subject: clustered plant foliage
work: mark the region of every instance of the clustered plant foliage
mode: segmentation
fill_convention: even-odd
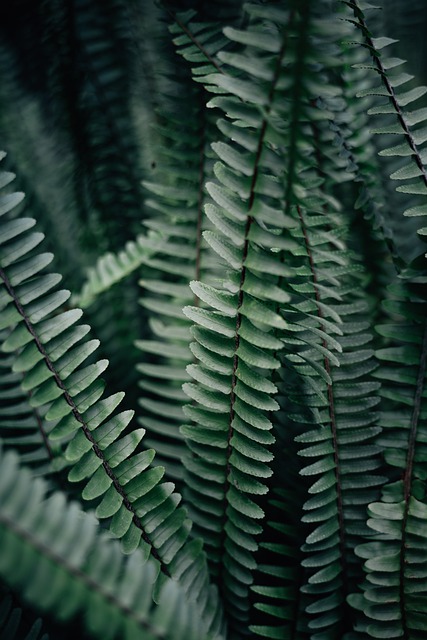
[[[82,638],[108,640],[273,638],[287,640],[424,640],[427,636],[427,275],[422,216],[427,216],[427,108],[422,106],[427,87],[419,86],[393,51],[396,41],[382,35],[384,15],[364,0],[289,0],[250,2],[147,3],[139,1],[42,0],[18,16],[20,5],[10,10],[1,49],[0,127],[4,150],[0,180],[0,639],[35,640]]]

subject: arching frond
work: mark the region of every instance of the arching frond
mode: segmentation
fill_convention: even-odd
[[[12,368],[24,374],[23,385],[32,392],[31,406],[47,408],[45,419],[57,421],[50,435],[50,439],[69,438],[64,458],[72,465],[68,478],[73,482],[86,481],[82,494],[84,500],[98,500],[97,515],[101,518],[111,518],[110,529],[113,535],[121,539],[124,552],[129,553],[138,547],[147,556],[151,555],[159,564],[162,576],[181,576],[185,569],[198,580],[186,583],[186,589],[198,600],[213,624],[221,623],[217,615],[218,603],[209,591],[208,577],[203,553],[187,540],[191,524],[171,483],[161,483],[165,469],[160,467],[150,468],[154,455],[153,449],[134,454],[144,434],[144,430],[131,431],[122,435],[132,419],[133,411],[114,413],[124,396],[120,393],[103,398],[104,386],[100,376],[109,363],[104,360],[87,364],[88,359],[98,344],[84,340],[88,328],[77,323],[83,313],[78,309],[60,311],[70,294],[67,290],[56,290],[56,282],[40,274],[46,263],[46,255],[37,253],[35,249],[42,240],[42,234],[31,231],[34,221],[26,218],[11,219],[7,214],[18,198],[15,193],[1,197],[0,208],[4,221],[0,223],[0,265],[2,324],[10,331],[2,347],[5,353],[19,352]]]
[[[214,167],[216,181],[206,184],[214,203],[206,205],[206,212],[215,229],[204,234],[206,240],[226,266],[228,273],[222,288],[197,281],[191,283],[192,292],[206,304],[206,310],[194,306],[183,309],[187,316],[196,323],[192,331],[195,341],[191,348],[199,363],[188,368],[195,382],[183,387],[194,403],[186,408],[185,413],[194,423],[182,428],[191,452],[184,462],[186,469],[187,497],[196,526],[205,539],[213,573],[224,595],[235,627],[244,630],[249,618],[249,589],[256,564],[254,556],[264,514],[259,504],[260,497],[268,491],[266,479],[272,475],[268,463],[273,458],[269,449],[273,441],[269,413],[279,408],[273,397],[277,390],[270,373],[280,365],[275,353],[283,346],[274,333],[287,327],[276,309],[277,303],[286,303],[290,296],[278,287],[279,278],[290,274],[282,258],[293,244],[283,233],[296,224],[284,211],[282,202],[284,193],[280,178],[282,167],[280,151],[275,145],[281,136],[274,126],[282,97],[283,70],[288,55],[292,58],[292,43],[287,34],[293,27],[293,17],[286,12],[277,14],[271,7],[247,6],[254,23],[249,31],[224,30],[231,42],[243,42],[249,46],[241,53],[218,53],[225,72],[206,76],[200,79],[216,93],[226,94],[210,102],[224,111],[228,118],[219,122],[220,131],[234,142],[219,142],[211,145],[220,160]],[[257,88],[251,93],[245,91],[251,82]],[[260,55],[259,64],[254,66],[255,55]]]

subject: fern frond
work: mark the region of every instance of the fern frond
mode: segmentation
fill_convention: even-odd
[[[406,284],[400,288],[395,287],[387,306],[400,320],[394,325],[389,322],[379,327],[380,336],[391,340],[391,346],[378,351],[379,359],[388,361],[389,366],[380,370],[380,376],[388,382],[383,392],[382,424],[385,432],[378,442],[385,447],[385,457],[388,464],[401,469],[404,479],[388,483],[383,491],[382,501],[369,505],[369,526],[379,534],[376,542],[358,547],[357,552],[365,561],[365,569],[369,572],[362,596],[355,595],[349,600],[368,616],[361,629],[371,637],[422,637],[427,627],[427,621],[424,611],[425,592],[417,579],[423,575],[423,559],[419,556],[418,521],[424,518],[424,474],[419,472],[417,462],[423,459],[422,444],[422,420],[426,362],[425,309],[422,285],[417,285],[417,278],[424,277],[421,263],[415,265],[406,277]],[[380,76],[383,84],[369,93],[389,98],[389,102],[370,108],[371,115],[397,115],[397,122],[389,120],[373,131],[378,134],[403,134],[406,142],[385,149],[379,154],[391,158],[406,158],[390,177],[395,180],[418,180],[397,188],[398,192],[418,196],[427,194],[427,177],[423,147],[426,140],[423,124],[427,117],[427,111],[423,108],[407,112],[406,107],[424,95],[427,89],[423,87],[415,87],[401,94],[400,88],[413,78],[402,72],[396,76],[394,71],[404,63],[399,59],[389,62],[381,52],[391,41],[386,38],[373,39],[369,31],[365,16],[358,2],[351,2],[356,25],[361,31],[373,61],[373,67]],[[412,205],[403,215],[416,218],[427,214],[426,206],[419,203],[419,198],[414,198]]]
[[[274,447],[275,459],[273,464],[274,482],[265,507],[266,516],[262,539],[256,556],[257,568],[254,574],[254,583],[251,587],[253,605],[250,629],[257,637],[268,638],[281,638],[288,637],[297,640],[309,640],[308,616],[305,612],[308,597],[300,591],[306,580],[306,569],[301,565],[304,557],[301,547],[303,541],[307,534],[307,524],[301,521],[304,514],[303,507],[308,487],[307,479],[300,476],[301,460],[297,454],[298,446],[294,440],[296,434],[301,432],[299,425],[292,421],[292,415],[301,411],[301,407],[291,402],[289,391],[291,383],[292,372],[287,369],[285,395],[280,393],[276,397],[281,409],[272,416],[275,437],[277,441]],[[294,376],[294,387],[302,386],[297,376]],[[280,387],[280,376],[276,373],[275,379]],[[282,465],[285,458],[287,463]]]
[[[139,268],[149,254],[145,237],[141,234],[133,241],[128,241],[123,249],[116,253],[109,252],[99,257],[95,265],[87,270],[86,281],[83,285],[79,293],[73,295],[72,301],[75,305],[85,309],[92,305],[104,292],[108,291],[111,287],[125,279]]]
[[[81,247],[78,209],[74,200],[69,178],[69,168],[72,161],[72,155],[68,150],[58,149],[56,131],[46,127],[42,117],[42,108],[35,96],[27,94],[20,84],[17,72],[18,63],[6,48],[0,47],[0,65],[3,81],[0,90],[1,111],[0,126],[3,147],[9,150],[7,157],[2,164],[6,170],[16,174],[15,189],[26,193],[26,210],[37,219],[42,231],[47,233],[47,251],[55,250],[56,268],[65,274],[72,286],[78,286],[81,280],[83,267],[86,262],[86,256]],[[19,129],[20,136],[13,135]]]
[[[272,77],[272,61],[263,73],[259,55],[247,55],[260,83],[223,76],[209,76],[206,80],[235,95],[239,99],[217,98],[211,102],[222,107],[239,123],[239,129],[220,125],[241,147],[234,149],[229,145],[217,145],[216,149],[225,167],[218,165],[217,176],[224,183],[211,194],[227,213],[226,217],[244,221],[242,195],[251,183],[251,153],[258,148],[249,133],[255,122],[259,123],[258,110],[268,114],[263,126],[268,143],[266,151],[258,149],[260,161],[259,183],[253,223],[248,223],[243,236],[251,240],[244,258],[247,271],[239,278],[232,278],[233,288],[226,284],[231,292],[245,290],[238,302],[237,317],[244,314],[246,276],[254,265],[257,277],[264,270],[281,277],[271,298],[265,283],[253,293],[273,302],[272,309],[248,318],[267,325],[273,309],[281,309],[288,326],[273,325],[286,346],[278,355],[286,369],[290,368],[305,380],[304,398],[295,398],[297,404],[306,403],[314,412],[308,424],[302,416],[295,416],[305,429],[300,441],[311,445],[300,454],[317,459],[301,471],[305,476],[320,475],[309,491],[313,496],[305,505],[307,512],[304,518],[311,530],[303,549],[309,582],[304,588],[310,602],[306,606],[312,638],[340,637],[348,622],[342,606],[342,591],[350,591],[357,578],[353,574],[355,563],[353,543],[371,533],[364,524],[364,505],[374,498],[382,479],[374,473],[379,468],[378,449],[371,441],[378,431],[373,425],[375,416],[369,410],[379,401],[375,395],[376,385],[365,378],[374,367],[372,351],[360,348],[371,339],[365,334],[364,309],[357,297],[350,303],[342,302],[354,288],[353,274],[361,269],[345,246],[346,226],[337,214],[327,213],[337,207],[334,198],[321,188],[325,178],[317,172],[311,127],[305,123],[327,121],[329,113],[313,106],[314,97],[333,101],[340,91],[331,86],[326,93],[318,72],[311,69],[311,47],[320,40],[326,57],[340,32],[338,23],[330,25],[318,19],[319,14],[307,4],[294,6],[289,13],[274,12],[273,21],[285,26],[289,41],[282,62],[288,73],[281,104],[275,102],[269,114],[268,92],[259,88]],[[267,60],[265,49],[281,53],[280,37],[270,28],[268,34],[251,29],[244,36],[231,32],[233,38],[261,50]],[[211,241],[217,251],[236,270],[239,263],[235,229],[225,243],[218,235]],[[369,489],[353,480],[354,470],[351,460],[355,442],[363,444],[364,469],[371,472]],[[211,291],[209,301],[216,311],[214,322],[218,327],[221,315],[231,316],[232,299]],[[199,447],[188,441],[192,451],[219,465],[222,457],[210,453],[217,440],[203,450],[199,444],[200,428],[191,434]],[[212,411],[221,412],[218,394],[202,391],[191,396]],[[283,259],[263,263],[261,255],[268,248],[283,249]],[[264,223],[278,227],[282,215],[285,229],[270,239]],[[285,191],[280,191],[277,181],[264,175],[265,166],[284,181]],[[223,318],[222,333],[233,339],[231,319]],[[349,382],[358,377],[356,400],[352,398]],[[239,197],[229,194],[226,188],[239,183]],[[255,258],[251,252],[258,239],[263,248]],[[249,365],[259,365],[263,359],[252,354]],[[229,64],[233,64],[235,54],[220,54]],[[238,326],[237,348],[245,344]],[[218,382],[210,378],[210,389],[220,389]],[[254,6],[252,12],[262,16],[264,9]],[[343,373],[332,375],[333,369],[341,365]],[[258,210],[264,226],[256,227]],[[210,377],[200,378],[201,385],[207,385]],[[204,315],[200,321],[210,329],[208,321]],[[245,419],[252,414],[249,408],[241,418]],[[264,337],[259,339],[262,347],[269,341]],[[245,454],[255,456],[255,444],[253,448]],[[248,106],[253,99],[256,106],[251,111]],[[279,153],[286,148],[285,162]],[[283,393],[288,394],[285,375]],[[240,363],[238,350],[233,362]],[[238,170],[245,178],[237,181]],[[212,418],[205,426],[214,427]],[[273,205],[275,195],[281,204]],[[355,417],[345,419],[347,412]]]
[[[388,102],[380,104],[370,109],[368,113],[372,115],[395,115],[398,121],[390,119],[385,125],[372,130],[373,133],[384,135],[404,135],[405,142],[381,150],[380,155],[391,158],[410,158],[410,161],[403,161],[398,169],[392,173],[391,179],[401,181],[416,180],[397,187],[397,191],[412,196],[427,195],[427,171],[425,167],[425,154],[422,148],[427,140],[427,129],[425,125],[427,118],[427,111],[424,107],[413,111],[409,111],[405,108],[417,101],[427,93],[427,87],[421,86],[409,89],[403,87],[414,77],[400,70],[404,60],[394,59],[389,62],[381,52],[394,41],[389,38],[373,38],[369,30],[364,13],[360,7],[358,0],[352,0],[346,3],[353,11],[355,18],[352,22],[361,30],[365,42],[373,61],[372,69],[376,71],[380,77],[382,85],[358,92],[360,97],[369,96],[379,96],[388,98]],[[411,217],[427,215],[427,205],[415,205],[405,211],[403,215]],[[427,235],[427,228],[423,227],[417,231],[421,237]]]
[[[282,165],[279,152],[273,148],[274,130],[271,126],[280,103],[283,60],[288,52],[287,28],[289,16],[285,11],[278,24],[271,23],[271,7],[259,9],[269,25],[267,31],[262,19],[255,21],[247,40],[253,40],[244,56],[220,53],[219,58],[226,63],[226,72],[201,78],[207,87],[218,87],[226,95],[210,102],[227,113],[228,119],[219,121],[219,128],[233,143],[219,142],[211,145],[220,159],[213,168],[217,181],[208,183],[206,187],[213,201],[204,208],[215,230],[205,232],[204,237],[229,271],[222,288],[195,281],[191,283],[192,292],[206,304],[206,309],[194,306],[183,309],[194,323],[192,351],[199,362],[187,368],[197,384],[184,384],[184,389],[194,402],[185,409],[186,416],[195,423],[181,427],[191,453],[184,461],[186,468],[187,498],[197,531],[203,535],[214,575],[224,595],[234,626],[244,633],[249,617],[249,589],[256,564],[254,556],[264,514],[258,502],[268,489],[266,481],[271,475],[268,463],[273,458],[269,448],[273,441],[268,413],[279,408],[273,396],[277,390],[270,373],[280,365],[275,353],[283,346],[274,331],[284,329],[286,323],[276,310],[277,302],[286,303],[290,297],[277,286],[280,276],[290,274],[280,258],[293,243],[282,234],[295,224],[282,210],[283,189],[279,178]],[[242,74],[254,84],[253,97],[245,94],[246,104],[241,101]],[[261,49],[263,77],[253,74],[252,59]],[[246,32],[226,31],[232,42],[244,39]],[[272,50],[265,37],[267,33],[279,45]]]
[[[188,347],[190,337],[189,324],[182,313],[182,307],[192,301],[193,297],[187,282],[199,274],[202,268],[205,273],[209,270],[206,247],[202,246],[202,205],[204,201],[203,183],[206,174],[205,141],[204,136],[200,147],[196,147],[186,162],[185,177],[180,175],[183,162],[178,160],[181,149],[191,149],[195,137],[190,129],[189,139],[176,146],[176,160],[169,158],[164,165],[165,172],[173,181],[175,185],[168,188],[160,182],[145,185],[154,193],[147,203],[147,207],[152,207],[155,215],[146,224],[150,228],[147,244],[156,247],[158,253],[144,261],[145,273],[140,282],[143,294],[140,302],[149,315],[152,335],[149,339],[136,341],[136,346],[145,354],[145,361],[136,366],[140,374],[139,386],[146,392],[139,402],[143,410],[139,420],[150,436],[148,441],[158,452],[169,476],[175,480],[182,481],[182,468],[180,462],[184,453],[182,437],[179,432],[179,427],[184,420],[182,406],[186,398],[181,389],[182,382],[189,379],[184,367],[191,362],[192,354]],[[191,117],[199,119],[203,127],[204,114],[197,109]]]
[[[155,4],[129,0],[44,0],[20,19],[21,0],[3,15],[0,66],[7,76],[0,90],[0,130],[14,157],[4,168],[24,167],[16,190],[29,186],[30,205],[23,214],[22,194],[13,193],[12,173],[0,171],[0,452],[0,634],[41,640],[31,609],[46,611],[47,631],[61,638],[61,624],[75,616],[63,634],[115,640],[285,638],[292,640],[423,640],[427,633],[427,386],[427,268],[421,241],[427,238],[427,203],[427,109],[420,104],[427,87],[417,87],[399,57],[386,57],[396,40],[374,36],[381,23],[370,0],[253,0],[239,16],[241,0],[162,0]],[[71,489],[96,515],[85,516],[55,488],[66,467]],[[379,0],[388,10],[380,28],[395,20],[396,0]],[[420,15],[422,0],[415,0],[398,15]],[[50,243],[40,252],[43,235],[33,228],[38,217]],[[75,298],[60,285],[63,263]],[[17,611],[4,596],[3,584],[16,595]],[[88,309],[84,325],[76,302]],[[50,250],[63,254],[53,266]],[[14,448],[29,468],[21,469]],[[30,36],[18,52],[27,28]],[[17,625],[21,606],[24,625]]]
[[[58,421],[50,437],[55,438],[73,435],[80,427],[79,436],[68,444],[67,458],[77,464],[86,453],[84,461],[70,477],[75,480],[91,477],[97,468],[97,476],[83,493],[88,500],[103,494],[112,486],[116,511],[120,508],[125,497],[122,488],[117,496],[115,489],[122,486],[107,460],[115,456],[113,466],[125,462],[141,440],[143,433],[137,432],[115,442],[132,417],[132,412],[121,413],[105,424],[104,433],[94,434],[91,430],[105,422],[122,399],[122,393],[92,405],[103,395],[104,386],[99,377],[109,363],[102,361],[83,368],[82,366],[98,345],[96,341],[80,343],[87,330],[85,326],[74,326],[83,313],[78,308],[52,315],[63,306],[70,294],[66,290],[52,292],[58,279],[47,279],[39,274],[47,262],[45,254],[34,254],[33,250],[43,239],[42,234],[30,232],[35,221],[28,219],[6,220],[1,227],[2,251],[0,255],[0,272],[2,284],[2,325],[11,330],[2,346],[5,353],[20,352],[14,363],[14,370],[24,373],[23,386],[32,392],[31,404],[35,407],[49,406],[45,419]],[[10,196],[6,195],[2,198],[2,213],[9,209]],[[143,462],[142,468],[147,467],[153,456],[148,454],[148,459]],[[140,536],[134,534],[133,544],[138,545]],[[126,531],[132,526],[133,509]],[[86,419],[82,416],[91,408],[90,414]],[[101,449],[97,442],[102,436]]]
[[[67,116],[77,162],[75,185],[83,196],[75,194],[83,209],[80,214],[86,223],[88,244],[94,242],[104,250],[117,251],[127,240],[132,239],[143,213],[137,149],[133,135],[134,127],[130,110],[130,97],[129,82],[131,75],[129,60],[129,35],[126,23],[126,7],[124,3],[107,0],[102,6],[80,0],[73,6],[59,8],[60,17],[69,33],[65,48],[60,24],[54,18],[59,9],[50,2],[46,3],[46,21],[50,19],[51,45],[60,51],[56,81],[58,85],[56,89],[61,95],[63,109]]]
[[[289,231],[277,237],[276,244],[268,245],[268,233],[263,233],[263,245],[285,247],[282,261],[276,260],[276,268],[282,267],[280,290],[288,299],[276,301],[273,308],[280,310],[288,325],[277,332],[286,347],[276,355],[283,365],[283,382],[278,383],[284,396],[294,393],[286,385],[288,370],[298,374],[304,383],[303,394],[294,396],[295,403],[310,408],[311,414],[308,418],[302,411],[292,417],[305,429],[298,441],[308,445],[300,454],[313,460],[301,472],[305,477],[319,476],[308,492],[313,496],[306,502],[304,519],[310,531],[303,549],[308,582],[303,589],[308,601],[304,606],[309,616],[308,628],[313,639],[340,638],[351,626],[343,603],[361,574],[353,550],[354,542],[372,534],[365,524],[365,506],[377,496],[382,479],[377,473],[380,463],[373,439],[378,432],[373,410],[380,399],[375,395],[379,385],[368,378],[375,367],[372,350],[363,348],[372,338],[366,331],[367,306],[362,303],[358,293],[361,268],[355,255],[347,249],[345,242],[347,231],[339,206],[329,190],[328,173],[331,169],[319,163],[313,143],[313,123],[322,128],[330,118],[330,111],[315,104],[315,99],[321,97],[326,106],[340,95],[340,90],[326,85],[319,70],[324,57],[329,61],[335,52],[334,45],[340,34],[339,24],[328,24],[318,19],[322,11],[305,4],[296,6],[286,31],[293,36],[287,67],[288,77],[283,80],[290,106],[283,99],[277,113],[273,111],[266,127],[278,147],[286,150],[286,157],[275,160],[273,153],[261,158],[272,172],[284,164],[283,176],[285,209],[281,205],[274,207],[276,223],[281,211],[292,221]],[[249,111],[248,104],[252,96],[264,112],[268,109],[262,92],[239,76],[238,82],[219,75],[214,80],[220,87],[236,94],[245,103],[233,102],[228,97],[215,99],[213,104],[223,104],[238,121],[243,132],[228,131],[230,137],[246,143],[246,150],[250,149],[248,113],[256,123],[256,109]],[[237,184],[237,170],[249,175],[249,156],[220,149],[229,169],[221,174],[226,185]],[[223,188],[217,201],[237,215],[240,202],[235,195],[233,200]],[[366,472],[365,485],[353,477],[358,463]],[[201,396],[207,406],[213,408],[213,393]],[[215,308],[224,313],[224,300],[216,295]],[[268,47],[281,50],[274,37],[268,37]],[[266,180],[271,198],[277,185]],[[316,45],[316,73],[310,66]],[[234,259],[229,243],[223,251],[229,256]],[[226,336],[231,329],[229,321],[222,328]],[[245,191],[241,180],[239,196]],[[257,43],[260,48],[264,41],[261,36]],[[283,562],[278,551],[277,564]],[[350,381],[357,380],[353,391]],[[351,459],[359,456],[357,464]]]
[[[380,467],[379,448],[373,440],[380,430],[375,424],[376,415],[373,411],[379,400],[376,396],[378,384],[370,380],[369,375],[375,367],[370,346],[371,336],[366,331],[367,308],[355,301],[350,304],[338,304],[322,292],[319,297],[322,305],[321,314],[327,310],[339,314],[340,322],[335,324],[336,319],[327,318],[327,327],[321,320],[318,326],[322,332],[327,330],[329,335],[334,325],[338,331],[334,336],[340,347],[334,358],[324,351],[329,350],[327,337],[322,341],[323,355],[319,352],[314,363],[309,353],[315,349],[310,327],[305,337],[301,327],[296,335],[309,345],[298,353],[300,361],[295,364],[296,371],[300,369],[309,385],[296,402],[312,408],[314,428],[295,438],[305,446],[299,453],[311,462],[300,471],[305,476],[318,478],[309,489],[310,499],[304,504],[305,514],[302,520],[308,523],[311,529],[303,549],[306,555],[303,564],[308,570],[308,583],[302,590],[309,595],[310,604],[306,608],[311,618],[309,626],[313,633],[312,638],[317,640],[341,636],[351,625],[344,603],[360,579],[360,567],[354,555],[354,545],[371,535],[365,524],[366,505],[377,497],[380,484],[386,479],[377,474]],[[304,421],[304,415],[296,414],[295,419]],[[310,370],[318,362],[316,375]],[[313,267],[314,278],[318,267]]]
[[[7,447],[20,448],[23,462],[36,468],[39,474],[44,475],[59,469],[63,466],[61,444],[52,445],[48,439],[48,435],[53,425],[48,426],[44,416],[45,411],[31,406],[31,387],[22,386],[23,376],[21,372],[13,369],[14,361],[17,354],[10,354],[0,353],[0,436]],[[19,234],[20,222],[15,217],[18,207],[24,196],[23,192],[11,192],[11,186],[16,174],[3,171],[0,175],[1,189],[5,190],[2,200],[2,212],[10,217],[9,228],[5,226],[4,235],[0,242],[13,238],[15,233]],[[47,291],[58,283],[60,278],[54,274],[41,279],[40,284],[42,293]],[[9,332],[4,330],[10,324],[7,316],[0,318],[0,345],[7,339]],[[44,254],[42,260],[46,266],[53,258],[53,254]],[[22,228],[32,228],[34,221],[27,218]],[[4,160],[5,154],[2,153],[0,157]],[[4,305],[4,296],[0,305]]]
[[[221,576],[232,616],[244,621],[244,607],[232,597],[244,594],[244,584],[251,584],[255,562],[236,553],[227,538],[236,543],[234,529],[239,529],[239,542],[249,551],[256,550],[256,527],[241,517],[263,518],[244,494],[262,494],[268,453],[260,447],[269,441],[252,427],[267,430],[271,425],[261,411],[277,408],[268,396],[277,390],[270,378],[247,372],[246,365],[275,369],[281,360],[296,371],[307,383],[303,401],[312,408],[318,429],[303,436],[323,443],[300,453],[320,458],[303,470],[304,475],[321,475],[309,491],[317,496],[307,503],[305,521],[313,523],[305,547],[309,584],[304,589],[311,599],[309,626],[316,640],[340,634],[345,615],[339,610],[349,590],[346,584],[353,572],[346,567],[356,541],[370,532],[365,528],[363,507],[353,509],[354,495],[363,488],[352,481],[353,466],[347,461],[353,441],[367,444],[360,452],[366,471],[378,469],[377,450],[371,441],[378,431],[372,427],[375,416],[368,411],[379,401],[373,394],[377,385],[363,379],[373,368],[371,351],[356,349],[368,341],[358,314],[366,312],[357,299],[351,304],[340,304],[354,287],[350,274],[361,270],[343,242],[345,227],[337,215],[325,213],[336,201],[317,187],[325,181],[315,171],[314,149],[309,154],[311,131],[306,121],[328,119],[312,104],[313,98],[326,93],[320,80],[310,72],[311,43],[323,39],[328,53],[329,37],[337,37],[337,29],[318,22],[308,3],[283,13],[250,6],[252,14],[272,20],[245,32],[225,31],[235,40],[249,45],[245,56],[220,52],[219,57],[235,69],[246,70],[236,78],[224,74],[206,77],[203,81],[233,95],[214,99],[212,104],[222,107],[235,122],[218,124],[236,144],[212,145],[222,161],[214,168],[219,183],[207,187],[216,203],[214,212],[218,234],[204,234],[207,240],[232,269],[223,291],[195,283],[192,289],[215,310],[209,314],[191,308],[185,312],[197,322],[195,352],[202,364],[190,371],[199,384],[184,388],[200,406],[186,409],[198,426],[182,428],[193,456],[186,461],[191,502],[198,505],[194,512],[195,525],[204,530],[212,564],[227,565]],[[332,367],[347,364],[350,370],[336,383],[338,400],[334,398]],[[339,441],[337,414],[356,413],[357,417],[342,422],[341,429],[356,430]],[[355,402],[345,381],[353,377],[362,377]],[[272,81],[286,88],[280,105],[271,86]],[[343,332],[341,315],[357,314]],[[244,456],[258,460],[257,470],[244,465]],[[248,338],[263,349],[250,353],[245,342]],[[374,497],[381,479],[373,474],[370,480]],[[251,45],[263,51],[263,63],[251,53]],[[288,348],[281,357],[275,331]],[[358,521],[348,535],[344,517]],[[208,468],[210,484],[203,483],[202,470]],[[212,332],[222,333],[221,349]],[[241,380],[253,390],[249,393],[239,387]],[[211,500],[201,505],[201,494],[208,494]],[[214,493],[211,489],[213,479],[219,485]],[[339,359],[345,345],[350,352]],[[238,502],[236,488],[245,499]],[[282,64],[289,76],[282,78]]]
[[[272,491],[266,511],[267,523],[264,528],[262,541],[260,542],[257,560],[258,564],[254,582],[251,588],[253,594],[254,606],[250,630],[255,637],[266,638],[288,638],[309,639],[306,621],[302,612],[300,589],[304,578],[304,569],[300,564],[302,559],[300,549],[301,544],[300,523],[296,524],[289,510],[293,508],[300,516],[301,504],[293,494],[285,490]]]
[[[329,213],[331,202],[320,188],[296,204],[301,227],[291,232],[293,236],[303,238],[307,257],[301,262],[302,251],[294,256],[295,279],[291,279],[288,285],[294,296],[286,317],[289,327],[282,337],[286,345],[281,357],[284,366],[282,393],[292,397],[296,407],[289,417],[301,426],[302,432],[295,440],[304,445],[299,454],[310,463],[303,466],[301,474],[310,480],[309,499],[305,502],[303,519],[309,530],[303,549],[305,556],[302,563],[307,573],[306,583],[302,590],[306,595],[305,611],[309,616],[308,626],[314,639],[339,638],[352,626],[345,609],[345,599],[360,578],[360,568],[354,553],[354,544],[371,534],[365,524],[365,506],[378,495],[378,487],[385,479],[376,474],[380,466],[379,449],[373,441],[379,430],[375,423],[376,416],[373,410],[380,399],[375,395],[379,385],[370,379],[370,374],[375,367],[370,342],[372,338],[367,331],[368,308],[357,292],[360,286],[356,256],[345,247],[345,223],[339,213]],[[302,389],[289,387],[287,380],[291,371],[299,375],[303,385]],[[356,474],[362,468],[366,474],[357,478]]]
[[[181,576],[185,568],[195,581],[185,583],[189,593],[202,602],[202,610],[208,609],[212,624],[218,624],[217,599],[209,600],[208,577],[203,553],[187,540],[191,524],[171,483],[162,483],[164,468],[149,468],[155,453],[150,449],[133,455],[144,434],[144,430],[132,431],[121,437],[133,415],[132,411],[114,413],[124,396],[120,393],[103,398],[104,385],[100,377],[109,362],[104,360],[85,365],[97,345],[83,340],[88,327],[76,324],[83,313],[77,309],[60,311],[70,292],[53,290],[53,283],[49,281],[48,294],[44,285],[46,278],[38,274],[45,266],[45,257],[33,250],[42,241],[42,235],[29,230],[35,221],[25,219],[9,220],[7,216],[0,230],[1,243],[0,262],[2,323],[11,330],[3,345],[4,353],[20,351],[13,368],[24,373],[24,385],[32,391],[31,406],[47,408],[46,419],[58,421],[50,434],[51,439],[70,438],[64,456],[72,466],[68,477],[71,482],[87,481],[82,493],[84,500],[98,500],[97,514],[99,518],[111,518],[110,529],[113,535],[121,539],[124,551],[128,553],[139,547],[146,556],[151,555],[158,561],[163,576]],[[0,212],[4,214],[14,205],[14,194],[3,196],[0,202]]]
[[[330,122],[329,140],[334,144],[330,175],[333,182],[332,190],[343,203],[346,208],[354,209],[354,215],[350,226],[349,243],[363,258],[363,262],[371,279],[366,289],[374,304],[373,310],[376,317],[380,316],[381,312],[379,301],[385,296],[385,288],[392,278],[394,270],[401,265],[392,226],[387,216],[386,196],[382,181],[377,178],[381,175],[382,167],[377,156],[377,151],[372,141],[369,131],[368,109],[372,106],[373,98],[357,99],[356,94],[360,88],[375,84],[375,77],[367,77],[364,69],[355,67],[365,61],[367,55],[363,47],[342,48],[344,67],[332,70],[338,74],[336,82],[342,85],[342,104],[331,110],[333,118]],[[346,171],[338,174],[335,168],[339,162],[346,166]]]
[[[304,242],[306,258],[301,261],[302,251],[294,255],[295,278],[290,280],[288,285],[293,294],[290,311],[285,316],[290,327],[283,337],[287,347],[282,356],[284,368],[300,375],[303,382],[302,391],[289,389],[288,393],[300,409],[290,417],[305,430],[295,438],[303,447],[299,454],[310,463],[304,465],[301,474],[310,479],[309,498],[304,505],[305,514],[302,519],[310,529],[303,548],[305,557],[302,563],[307,571],[307,581],[302,590],[307,596],[306,612],[312,640],[323,640],[342,637],[353,626],[344,602],[361,578],[360,566],[354,553],[354,545],[372,534],[365,524],[366,505],[378,496],[378,488],[385,479],[377,474],[380,467],[379,448],[373,440],[379,431],[374,410],[379,401],[377,394],[379,384],[369,378],[375,367],[368,329],[369,309],[361,294],[361,267],[355,254],[346,248],[346,222],[338,206],[330,196],[327,180],[321,180],[319,186],[315,187],[315,175],[328,174],[328,167],[307,153],[299,179],[306,186],[312,179],[313,189],[302,198],[295,189],[293,199],[301,225],[290,233]],[[309,136],[310,130],[299,123],[300,135]],[[282,385],[286,388],[286,375]]]
[[[36,607],[49,612],[62,622],[83,612],[86,626],[93,636],[104,639],[120,639],[189,638],[199,639],[219,637],[209,633],[197,610],[187,602],[177,583],[171,580],[165,583],[157,597],[157,606],[152,605],[152,593],[159,569],[152,560],[147,560],[140,549],[125,559],[119,547],[104,534],[98,534],[96,519],[81,512],[75,503],[67,504],[62,493],[55,493],[46,500],[46,484],[41,480],[34,480],[28,470],[19,468],[17,455],[11,453],[1,454],[0,509],[0,574],[12,587],[21,591],[25,600]]]

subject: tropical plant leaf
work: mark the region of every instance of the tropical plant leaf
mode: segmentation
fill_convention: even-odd
[[[206,96],[202,87],[194,86],[189,73],[182,72],[181,86],[169,80],[159,129],[164,141],[159,153],[157,179],[143,184],[150,194],[145,203],[152,216],[144,223],[147,229],[146,248],[154,252],[143,260],[144,273],[140,283],[143,295],[140,302],[149,317],[151,336],[136,343],[145,360],[137,366],[140,376],[139,386],[145,391],[139,402],[141,407],[139,422],[148,432],[147,443],[155,448],[169,478],[176,482],[182,482],[182,460],[185,448],[179,428],[186,418],[181,410],[186,398],[181,388],[182,382],[190,379],[184,368],[194,360],[189,348],[190,324],[182,312],[182,307],[194,301],[199,304],[198,294],[190,290],[188,282],[204,273],[208,277],[214,266],[209,249],[202,236],[202,232],[210,222],[204,217],[203,206],[210,199],[204,188],[204,183],[211,170],[211,153],[207,145],[212,127],[212,114],[206,111]],[[175,18],[175,22],[170,28],[173,32],[181,30],[191,14]],[[185,95],[180,93],[185,82]],[[177,102],[181,105],[177,112]]]

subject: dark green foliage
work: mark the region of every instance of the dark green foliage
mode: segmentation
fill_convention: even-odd
[[[23,638],[26,640],[49,640],[49,635],[43,632],[43,624],[41,619],[32,620],[30,624],[26,624],[22,614],[22,609],[15,604],[11,593],[0,588],[0,636],[1,640],[11,640]]]
[[[420,2],[407,9],[393,0],[385,18],[366,1],[288,0],[257,2],[172,2],[156,4],[117,0],[42,0],[25,13],[9,10],[2,28],[15,24],[0,51],[5,80],[0,91],[0,130],[10,151],[0,171],[0,560],[0,638],[39,640],[64,634],[106,639],[191,638],[322,640],[423,639],[427,631],[426,480],[427,267],[425,250],[427,203],[425,87],[418,85],[395,52],[395,40],[382,35],[399,14],[402,37],[425,13]]]

